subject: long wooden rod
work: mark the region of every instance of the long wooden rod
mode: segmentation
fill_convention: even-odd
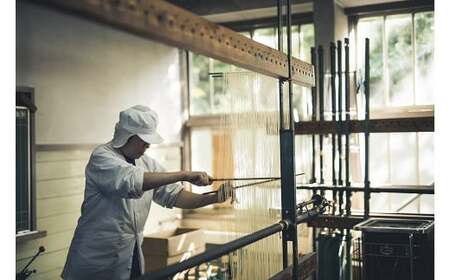
[[[188,50],[259,73],[277,78],[289,79],[288,56],[282,52],[252,40],[232,30],[209,21],[190,12],[162,0],[116,0],[112,1],[108,0],[29,0],[28,1],[38,3],[93,20],[172,46]],[[292,81],[303,86],[314,86],[314,71],[312,65],[297,59],[292,59]]]

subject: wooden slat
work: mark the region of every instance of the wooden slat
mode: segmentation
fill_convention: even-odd
[[[36,154],[36,161],[37,163],[46,162],[56,161],[79,160],[83,160],[87,161],[89,158],[92,151],[91,149],[84,149],[86,150],[78,149],[57,150],[47,151],[43,151],[38,149],[38,150]],[[42,145],[38,145],[38,147],[40,146]]]
[[[34,256],[40,246],[44,246],[47,253],[58,251],[62,249],[67,249],[69,246],[72,239],[74,230],[69,230],[57,233],[43,237],[43,238],[31,240],[27,242],[19,243],[16,244],[16,260],[20,260]]]
[[[38,258],[36,258],[31,267],[37,269],[38,273],[43,273],[51,271],[64,266],[68,250],[69,249],[63,249],[55,252],[46,253],[42,253]],[[16,262],[16,271],[20,271],[28,262],[31,258],[26,258],[28,259],[23,259]]]
[[[49,216],[50,217],[41,218],[37,219],[37,228],[39,229],[46,230],[48,235],[51,235],[56,233],[75,229],[77,223],[80,216],[80,211],[69,213],[65,213],[61,215]]]
[[[59,197],[37,200],[37,218],[42,218],[51,216],[56,215],[60,215],[64,213],[70,213],[80,211],[82,202],[85,194],[79,194],[79,195]]]
[[[63,268],[61,267],[56,267],[55,269],[41,273],[39,273],[39,271],[31,277],[30,276],[30,280],[61,280],[61,278],[60,276]]]
[[[434,132],[434,117],[414,117],[410,118],[382,119],[371,119],[369,122],[369,129],[370,133],[385,133],[408,132]],[[308,121],[295,124],[295,134],[301,135],[316,134],[326,134],[337,133],[338,129],[338,125],[336,122],[328,121]],[[350,133],[360,133],[364,132],[364,120],[350,120]],[[345,133],[345,124],[343,121],[343,129],[342,133]]]
[[[60,179],[72,178],[77,177],[84,176],[84,170],[86,166],[87,162],[86,160],[75,160],[71,161],[65,161],[57,162],[59,161],[45,162],[37,163],[36,167],[37,181]]]
[[[64,179],[60,179],[40,181],[37,182],[36,193],[37,191],[37,200],[43,199],[54,198],[58,197],[67,196],[79,195],[84,193],[85,183],[85,179],[84,175],[79,177],[76,177]]]
[[[104,0],[28,0],[30,1],[44,4],[116,27],[132,33],[176,47],[188,50],[232,64],[239,66],[252,71],[277,78],[288,78],[287,57],[284,53],[254,41],[232,30],[208,21],[185,10],[161,0],[116,0],[112,1]],[[304,86],[314,86],[314,71],[312,65],[297,59],[292,59],[292,78],[294,82]]]

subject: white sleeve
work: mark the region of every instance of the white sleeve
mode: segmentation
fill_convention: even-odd
[[[91,185],[96,187],[104,194],[108,196],[118,196],[122,198],[140,198],[143,194],[143,185],[144,169],[130,164],[112,154],[105,151],[94,151],[86,168],[86,179],[87,185]]]
[[[173,207],[175,203],[179,193],[183,190],[183,186],[182,185],[178,183],[173,183],[175,184],[171,184],[163,186],[162,186],[156,189],[155,190],[153,194],[153,200],[159,204],[160,205],[168,208],[172,208]],[[156,166],[155,172],[166,172],[165,168],[155,161],[154,160],[155,168]]]

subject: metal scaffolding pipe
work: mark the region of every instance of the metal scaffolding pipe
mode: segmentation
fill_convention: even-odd
[[[417,186],[413,187],[404,186],[406,187],[372,187],[367,190],[371,193],[397,193],[410,194],[408,193],[415,194],[434,194],[434,188],[428,186],[422,185]],[[296,189],[303,190],[319,191],[321,190],[326,191],[335,189],[333,186],[318,185],[316,186],[303,185],[299,185]],[[341,193],[348,191],[351,192],[364,192],[366,188],[362,187],[348,187],[342,186],[336,190]]]
[[[287,227],[287,222],[281,221],[277,223],[235,240],[224,244],[217,248],[209,250],[201,254],[192,257],[186,260],[176,264],[168,266],[165,268],[155,272],[149,272],[137,279],[140,280],[148,280],[165,279],[173,275],[211,260],[216,259],[226,254],[246,246],[283,230]]]

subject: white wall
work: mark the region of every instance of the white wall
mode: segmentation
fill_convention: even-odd
[[[179,50],[101,25],[31,4],[17,1],[17,71],[16,82],[18,86],[30,86],[35,88],[36,104],[38,108],[36,122],[37,144],[98,144],[111,139],[119,111],[135,104],[149,105],[160,114],[160,131],[168,146],[157,147],[149,153],[159,159],[170,170],[180,169],[180,132],[182,120]],[[48,250],[31,266],[39,271],[32,279],[58,279],[60,274],[80,211],[84,188],[84,168],[90,153],[90,149],[72,149],[60,151],[37,151],[37,228],[48,231],[47,237],[17,244],[16,255],[17,270],[21,269],[41,244]],[[151,232],[161,228],[160,220],[173,218],[180,214],[181,210],[168,210],[154,204],[144,232]]]
[[[29,4],[19,2],[17,22],[17,85],[34,86],[36,91],[37,117],[37,144],[100,143],[109,140],[112,136],[114,124],[117,120],[119,111],[135,104],[148,104],[159,113],[165,126],[161,127],[161,134],[170,142],[179,141],[179,133],[181,125],[180,102],[179,63],[178,50],[152,41],[84,20],[66,15]]]

